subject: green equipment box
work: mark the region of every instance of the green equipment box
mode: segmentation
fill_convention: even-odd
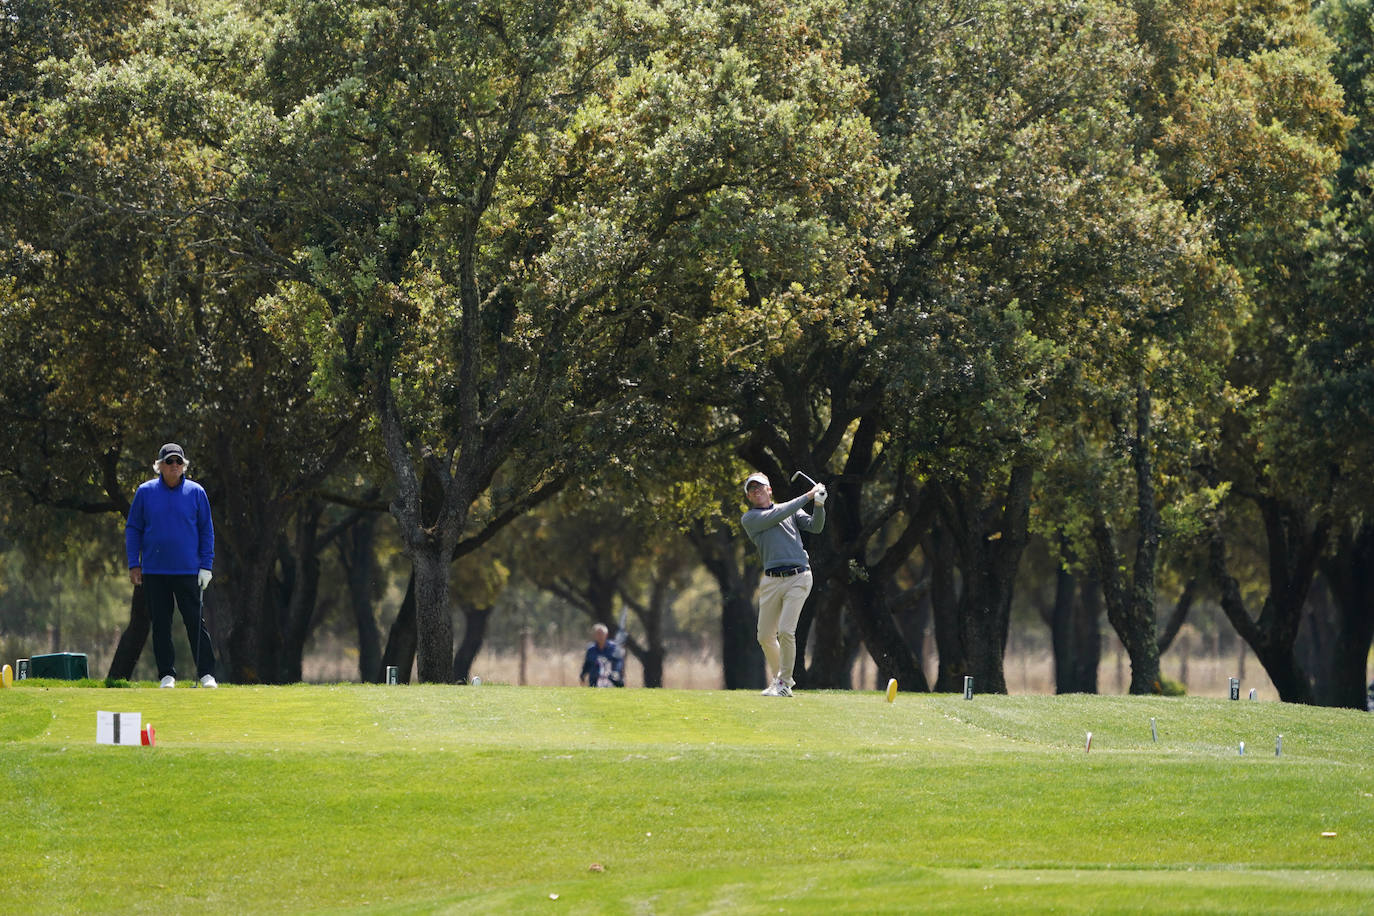
[[[29,676],[35,678],[43,678],[75,680],[88,678],[87,656],[83,653],[57,653],[53,654],[31,656]]]

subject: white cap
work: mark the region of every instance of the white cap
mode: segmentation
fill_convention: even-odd
[[[751,485],[756,483],[766,487],[770,486],[768,478],[762,473],[755,472],[748,476],[744,484],[745,492],[747,495]]]

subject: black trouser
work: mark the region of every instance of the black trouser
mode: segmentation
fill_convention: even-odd
[[[197,679],[214,672],[215,660],[209,632],[203,621],[202,606],[202,594],[196,574],[184,575],[162,575],[144,573],[143,587],[150,617],[154,652],[158,670],[158,678],[176,676],[171,628],[174,601],[182,616],[197,668]]]

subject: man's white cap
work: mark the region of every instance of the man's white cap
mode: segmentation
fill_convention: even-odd
[[[755,472],[748,476],[744,484],[745,493],[748,494],[751,485],[758,484],[766,487],[770,485],[768,478],[762,473]]]

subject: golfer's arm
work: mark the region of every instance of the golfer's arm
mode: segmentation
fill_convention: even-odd
[[[744,517],[743,526],[752,535],[756,535],[769,528],[777,525],[787,518],[798,512],[810,497],[805,494],[785,503],[776,503],[767,509],[749,513]]]
[[[202,492],[198,513],[198,539],[197,548],[199,568],[213,571],[214,547],[214,534],[212,517],[208,500]]]
[[[817,506],[809,516],[803,512],[798,512],[798,527],[809,533],[818,533],[822,531],[824,527],[826,519],[824,507]]]

